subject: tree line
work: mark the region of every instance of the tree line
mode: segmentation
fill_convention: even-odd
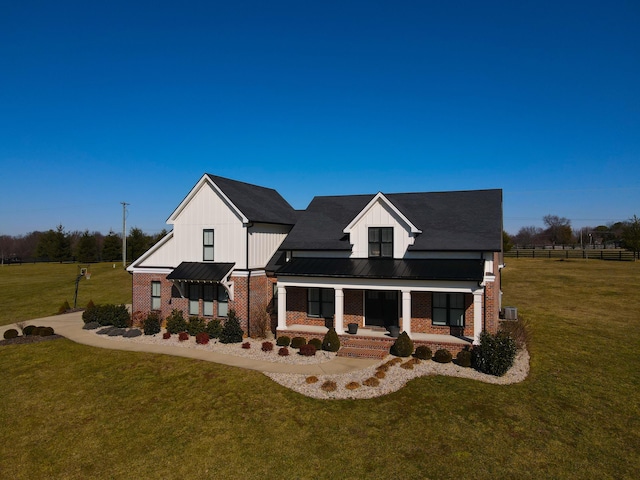
[[[542,218],[545,228],[532,226],[522,227],[515,236],[504,232],[505,247],[530,248],[553,245],[590,247],[609,248],[613,247],[624,248],[636,252],[640,251],[640,219],[635,215],[626,221],[618,222],[592,227],[585,227],[573,230],[569,219],[555,215],[547,215]]]
[[[55,262],[76,261],[86,263],[103,261],[107,262],[122,261],[122,235],[111,231],[106,236],[99,232],[79,231],[68,232],[61,224],[54,229],[31,232],[25,235],[16,236],[0,235],[0,263],[15,263],[44,261]],[[133,261],[139,257],[167,233],[166,229],[155,235],[147,234],[137,227],[132,227],[127,236],[127,262]]]

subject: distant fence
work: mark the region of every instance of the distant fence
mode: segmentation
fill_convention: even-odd
[[[549,259],[553,258],[572,259],[593,259],[619,261],[634,261],[634,252],[622,249],[568,249],[564,250],[558,249],[514,249],[504,253],[504,257],[515,258],[532,258]]]

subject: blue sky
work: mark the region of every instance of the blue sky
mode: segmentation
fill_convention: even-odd
[[[571,219],[574,227],[625,220],[640,211],[640,4],[636,1],[439,2],[431,1],[313,1],[48,2],[5,2],[0,17],[0,234],[18,235],[62,225],[68,230],[121,231],[123,200],[129,203],[127,224],[153,234],[166,227],[166,219],[204,172],[275,188],[296,208],[303,209],[315,195],[322,195],[503,188],[505,228],[511,234],[526,225],[542,226],[542,217],[550,213]]]

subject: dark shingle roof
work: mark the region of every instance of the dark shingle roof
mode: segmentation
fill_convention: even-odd
[[[170,280],[196,282],[215,283],[223,279],[231,270],[235,264],[233,263],[214,263],[192,262],[183,262],[166,277]]]
[[[498,189],[488,190],[418,193],[385,194],[386,198],[394,204],[422,233],[417,236],[413,245],[409,247],[409,251],[497,251],[501,250],[502,234],[502,191]],[[281,250],[351,250],[348,235],[343,234],[343,230],[376,195],[356,195],[354,196],[340,196],[314,197],[306,211],[302,212],[297,223],[281,246]]]
[[[344,278],[358,278],[432,280],[471,281],[481,281],[484,274],[484,260],[478,259],[363,259],[338,258],[294,258],[282,266],[276,272],[278,276],[302,276]]]
[[[292,225],[296,222],[297,217],[297,213],[291,206],[276,190],[246,183],[217,176],[210,174],[206,174],[222,191],[241,212],[252,222],[259,222]]]

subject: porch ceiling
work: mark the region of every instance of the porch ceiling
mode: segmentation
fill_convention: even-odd
[[[391,279],[432,280],[463,281],[482,281],[484,274],[484,260],[480,259],[363,259],[341,258],[305,258],[297,257],[283,265],[277,272],[277,276],[351,278]]]

